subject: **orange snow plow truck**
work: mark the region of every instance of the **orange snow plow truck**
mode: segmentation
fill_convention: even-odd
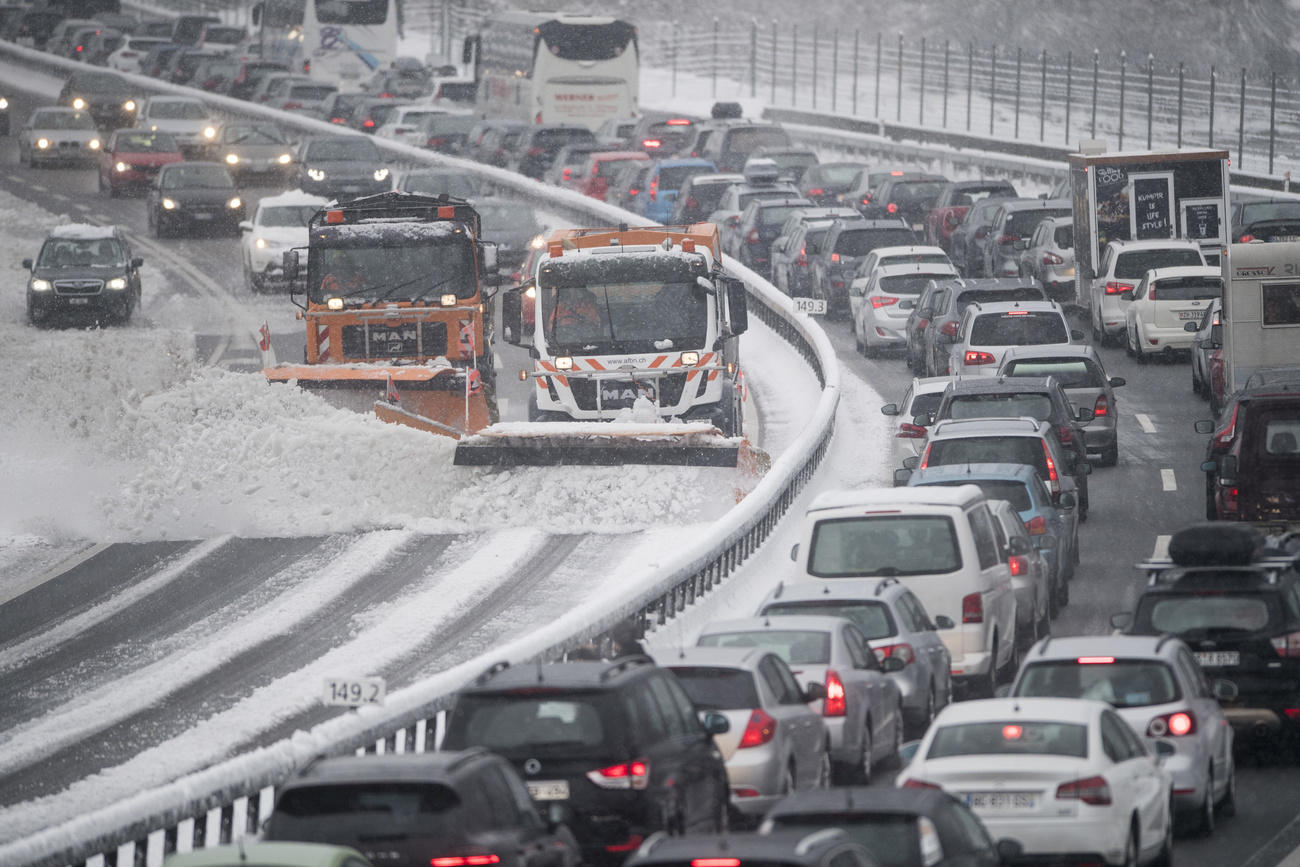
[[[553,232],[526,283],[502,294],[502,331],[507,342],[529,349],[533,369],[520,371],[520,380],[530,383],[527,422],[496,424],[456,444],[455,462],[462,465],[645,464],[736,466],[742,444],[745,391],[740,365],[739,338],[748,326],[744,283],[722,273],[717,226],[703,223],[686,226],[667,226],[570,229]]]
[[[373,410],[381,419],[456,438],[486,427],[496,420],[493,366],[491,362],[491,299],[484,287],[495,283],[495,247],[481,242],[479,215],[466,200],[390,191],[331,205],[311,217],[305,269],[305,297],[300,302],[294,289],[304,281],[299,249],[285,253],[285,270],[291,297],[306,325],[305,363],[277,365],[263,370],[270,381],[294,382],[305,388],[328,389],[332,403],[361,411]]]

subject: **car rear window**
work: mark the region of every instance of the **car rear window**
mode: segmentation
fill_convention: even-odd
[[[597,177],[608,178],[612,178],[623,168],[634,163],[646,161],[629,158],[624,159],[614,159],[602,160],[597,163],[595,174]]]
[[[1187,638],[1221,637],[1235,633],[1249,633],[1264,630],[1269,624],[1278,602],[1269,594],[1231,594],[1224,592],[1170,595],[1153,600],[1147,608],[1146,615],[1152,628],[1159,632],[1167,632]]]
[[[817,521],[810,546],[808,571],[812,576],[827,578],[870,576],[945,574],[961,569],[962,559],[953,521],[945,515],[880,515]]]
[[[1154,292],[1150,292],[1149,296],[1152,300],[1161,301],[1211,300],[1222,297],[1222,281],[1217,278],[1193,277],[1169,278],[1156,281]]]
[[[883,603],[854,600],[815,600],[811,601],[796,601],[774,602],[764,607],[762,615],[805,615],[838,617],[850,620],[856,625],[868,640],[883,638],[897,634],[888,606]]]
[[[994,290],[970,290],[959,293],[956,298],[956,311],[960,312],[972,303],[1003,302],[1038,300],[1044,300],[1045,297],[1041,288],[1028,285],[1021,287],[1011,287]]]
[[[1263,425],[1260,441],[1267,456],[1294,459],[1300,459],[1300,407],[1296,407],[1296,414],[1288,416],[1274,411]]]
[[[752,673],[746,670],[720,667],[669,667],[698,710],[726,710],[749,709],[761,707]]]
[[[341,844],[354,843],[364,838],[372,840],[378,835],[412,835],[457,839],[461,836],[460,799],[450,787],[433,783],[405,782],[349,782],[289,789],[281,794],[269,821],[268,834],[272,839],[291,840],[311,840]]]
[[[1073,243],[1073,225],[1064,225],[1056,228],[1054,232],[1054,241],[1057,247],[1063,249],[1072,249]]]
[[[337,89],[331,86],[309,85],[295,85],[290,89],[289,98],[311,100],[315,101],[325,99]]]
[[[862,171],[862,167],[855,165],[821,165],[810,170],[810,177],[815,177],[823,187],[831,186],[847,188],[853,184]]]
[[[758,217],[758,224],[764,226],[782,225],[792,213],[805,209],[807,205],[793,205],[791,206],[774,206],[761,208]]]
[[[672,166],[659,169],[657,189],[660,192],[665,192],[678,190],[683,182],[692,175],[710,173],[715,170],[709,166]]]
[[[782,814],[769,817],[776,829],[805,829],[810,832],[828,828],[839,828],[853,841],[865,847],[882,867],[904,867],[928,863],[921,850],[921,834],[917,827],[917,819],[913,815],[894,812],[887,813],[842,812]],[[932,858],[935,853],[927,852]]]
[[[1070,209],[1034,209],[1030,210],[1016,211],[1009,214],[1006,223],[1003,228],[1003,234],[1027,238],[1033,234],[1034,230],[1042,220],[1052,217],[1064,217],[1072,215]]]
[[[972,723],[943,726],[937,730],[926,755],[927,759],[974,755],[1053,755],[1080,758],[1087,758],[1087,725],[1071,723],[1014,720]]]
[[[830,660],[831,636],[829,632],[813,630],[794,630],[763,629],[701,635],[696,644],[701,647],[742,648],[760,647],[773,651],[790,665],[807,664],[827,664]]]
[[[914,396],[910,409],[910,413],[913,417],[925,413],[936,413],[942,401],[943,396],[942,392],[931,392],[919,394]]]
[[[726,141],[726,150],[735,153],[749,153],[761,147],[775,148],[789,146],[791,143],[785,130],[778,127],[758,127],[732,130]]]
[[[915,274],[888,276],[882,277],[879,282],[880,287],[891,292],[901,294],[912,294],[919,295],[930,281],[950,278],[952,274],[929,274],[919,273]]]
[[[972,480],[962,479],[954,479],[921,483],[926,486],[956,487],[967,484],[977,484],[989,499],[1000,499],[1009,502],[1014,509],[1021,512],[1029,510],[1032,506],[1031,498],[1024,484],[1018,481],[1010,480],[976,479]]]
[[[1036,436],[989,436],[985,437],[965,437],[932,441],[926,453],[926,466],[940,466],[969,463],[1016,463],[1034,466],[1042,479],[1047,477],[1047,468],[1041,439]]]
[[[942,190],[944,182],[930,181],[903,181],[894,185],[890,198],[895,201],[907,200],[911,202],[936,199]]]
[[[602,747],[617,734],[605,720],[612,720],[610,702],[605,694],[560,692],[535,694],[522,691],[492,695],[463,695],[449,718],[445,747],[459,749],[475,746],[506,754],[523,749],[533,752],[568,753]]]
[[[1029,416],[1041,420],[1049,420],[1052,415],[1053,405],[1050,395],[1042,393],[1032,392],[1028,393],[1013,393],[955,395],[950,398],[948,409],[948,417],[956,419]]]
[[[1085,359],[1060,358],[1056,359],[1010,360],[1001,372],[1005,375],[1020,377],[1037,377],[1054,376],[1063,388],[1082,388],[1087,387],[1102,388],[1104,384],[1101,369],[1094,363]]]
[[[535,147],[552,150],[557,150],[568,144],[580,142],[590,142],[595,143],[594,135],[587,129],[575,129],[564,128],[560,129],[545,129],[535,131],[533,141]]]
[[[1176,679],[1169,665],[1161,661],[1146,659],[1117,659],[1106,655],[1028,664],[1015,685],[1015,696],[1073,698],[1104,701],[1117,708],[1138,707],[1170,703],[1179,700],[1181,696]]]
[[[1007,311],[1009,312],[978,315],[971,327],[970,346],[1001,346],[1069,343],[1069,335],[1063,317],[1054,311]]]
[[[1115,277],[1137,280],[1142,278],[1148,270],[1171,267],[1190,266],[1199,266],[1204,264],[1199,252],[1191,249],[1153,249],[1122,252],[1118,255],[1115,266]]]
[[[907,246],[917,243],[916,235],[909,229],[901,227],[886,229],[866,229],[842,232],[837,239],[833,252],[843,256],[857,257],[864,256],[877,248],[891,246]]]
[[[945,254],[897,254],[883,257],[876,263],[881,266],[903,264],[937,264],[952,265],[950,260]],[[951,279],[952,275],[948,272],[941,275],[933,275],[933,279]]]

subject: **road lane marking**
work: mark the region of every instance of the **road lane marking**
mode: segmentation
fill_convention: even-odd
[[[25,581],[21,581],[0,594],[0,606],[57,577],[83,563],[109,547],[109,544],[102,543],[93,545],[71,555],[46,571]]]
[[[493,353],[493,369],[499,371],[504,369],[504,363],[501,358],[499,354]]]
[[[37,184],[31,184],[27,187],[31,190],[43,193],[48,191],[47,187]]]
[[[1177,487],[1174,470],[1166,468],[1160,471],[1162,482],[1163,491],[1175,491]]]
[[[1157,432],[1155,427],[1148,415],[1141,413],[1137,413],[1133,416],[1144,432],[1149,434]]]
[[[57,193],[51,193],[50,196],[53,199],[58,201],[65,202],[69,201],[68,197],[64,195]]]
[[[1170,535],[1157,535],[1156,537],[1151,559],[1156,560],[1164,559],[1168,557],[1168,548],[1171,537]]]
[[[92,207],[83,203],[74,203],[73,206],[74,208],[83,212],[89,212]]]

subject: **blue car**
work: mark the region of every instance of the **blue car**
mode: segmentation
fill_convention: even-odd
[[[1062,507],[1054,507],[1050,494],[1033,466],[1013,463],[971,463],[900,471],[895,475],[907,474],[908,486],[932,485],[953,486],[976,483],[991,498],[1007,500],[1017,510],[1035,544],[1051,569],[1053,591],[1049,608],[1053,618],[1068,601],[1068,583],[1072,578],[1079,559],[1077,511],[1072,492],[1062,492]],[[1039,542],[1048,537],[1054,537],[1056,544]]]
[[[694,175],[716,173],[717,169],[711,160],[696,158],[674,158],[658,160],[651,169],[646,180],[646,194],[642,201],[641,211],[646,218],[658,224],[667,223],[673,211],[678,191],[687,178]]]

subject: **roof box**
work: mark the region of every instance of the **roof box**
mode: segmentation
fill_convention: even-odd
[[[1187,527],[1172,535],[1168,549],[1170,558],[1178,566],[1217,566],[1246,565],[1252,562],[1264,545],[1265,537],[1259,530],[1250,525],[1221,522],[1206,522]]]

